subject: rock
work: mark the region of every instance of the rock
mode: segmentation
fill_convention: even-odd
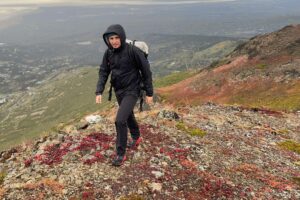
[[[103,118],[101,116],[97,115],[90,115],[86,117],[85,116],[85,120],[90,124],[95,124],[103,120]]]
[[[57,137],[58,141],[60,142],[64,142],[64,135],[62,134],[58,134]]]
[[[156,192],[161,192],[162,188],[162,184],[161,183],[157,183],[153,182],[149,184],[149,189],[153,192],[158,191]]]
[[[86,121],[82,121],[78,123],[77,123],[75,127],[76,127],[77,130],[81,130],[86,129],[89,125],[90,124]]]
[[[81,184],[82,186],[82,180],[81,180],[77,178],[75,181],[75,184],[80,186]]]
[[[172,120],[178,120],[180,119],[179,115],[175,112],[173,111],[163,110],[159,112],[158,115],[159,118],[167,119]]]
[[[50,175],[49,178],[53,180],[56,180],[57,179],[57,175]]]
[[[161,165],[165,167],[168,166],[168,163],[164,161],[160,163],[163,164]]]
[[[78,131],[76,127],[77,126],[72,125],[68,125],[70,126],[66,126],[63,130],[60,131],[67,134],[73,134],[78,133]]]
[[[14,189],[18,189],[22,188],[24,184],[22,183],[13,183],[15,184],[11,184],[9,187],[9,188]]]
[[[153,171],[150,173],[154,174],[156,179],[158,179],[162,177],[163,175],[164,177],[164,173],[159,171]]]
[[[140,195],[144,194],[143,193],[143,190],[142,189],[138,189],[137,193]]]
[[[23,174],[22,176],[21,174],[21,179],[23,179],[25,181],[29,180],[30,178],[27,174]]]
[[[103,189],[107,190],[111,190],[111,186],[109,185],[108,185]]]
[[[68,194],[68,190],[67,189],[63,189],[62,192],[64,195]]]

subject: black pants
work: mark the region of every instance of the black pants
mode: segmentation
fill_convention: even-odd
[[[131,135],[132,139],[137,139],[140,137],[140,133],[138,125],[133,112],[134,107],[138,99],[138,97],[134,95],[116,95],[119,106],[119,108],[117,114],[115,123],[117,135],[116,146],[117,154],[120,155],[124,155],[126,151],[127,140],[128,128],[129,128]]]

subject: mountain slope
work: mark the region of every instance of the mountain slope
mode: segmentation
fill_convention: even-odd
[[[95,124],[91,124],[85,129],[76,129],[77,124],[72,124],[73,128],[62,128],[58,133],[10,150],[0,154],[0,198],[11,199],[22,199],[26,197],[37,199],[170,199],[299,199],[300,195],[299,174],[300,157],[299,140],[299,125],[300,115],[289,113],[267,113],[244,109],[237,107],[226,107],[209,103],[201,106],[188,106],[175,108],[157,103],[152,110],[137,114],[143,140],[138,149],[126,151],[128,159],[120,169],[110,165],[115,149],[115,132],[113,115],[118,107],[102,112],[93,113],[101,115],[101,120]],[[175,110],[180,120],[175,120]]]
[[[8,102],[0,106],[0,133],[1,139],[0,144],[0,149],[2,150],[10,146],[48,133],[61,123],[64,124],[82,117],[86,113],[92,112],[102,108],[108,105],[106,93],[104,97],[104,103],[100,105],[95,105],[95,97],[94,93],[98,74],[98,68],[94,67],[87,67],[79,69],[65,71],[61,71],[60,74],[54,77],[49,77],[49,80],[45,80],[44,84],[29,91],[15,94],[10,97]]]
[[[197,104],[210,101],[226,104],[236,104],[254,107],[263,107],[278,110],[294,111],[300,109],[300,50],[300,25],[290,25],[276,32],[254,37],[247,42],[239,46],[228,56],[211,66],[209,69],[203,70],[195,76],[181,82],[175,85],[159,89],[158,92],[167,100],[174,103],[193,104]]]

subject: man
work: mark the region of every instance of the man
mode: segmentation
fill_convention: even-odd
[[[113,160],[112,164],[115,166],[121,166],[126,159],[125,152],[126,154],[126,146],[129,148],[137,147],[142,140],[137,122],[134,115],[133,110],[141,91],[141,81],[144,85],[144,88],[146,92],[146,103],[152,104],[153,100],[153,96],[152,73],[151,74],[149,63],[144,54],[141,50],[134,46],[130,46],[126,42],[126,35],[122,26],[118,24],[109,26],[103,36],[103,38],[108,48],[105,53],[99,71],[99,79],[97,84],[96,97],[96,103],[101,103],[102,99],[102,95],[109,75],[111,72],[111,85],[113,86],[119,106],[116,117],[115,124],[117,134],[116,147],[116,156]],[[132,140],[127,146],[127,134],[128,127],[130,131]]]

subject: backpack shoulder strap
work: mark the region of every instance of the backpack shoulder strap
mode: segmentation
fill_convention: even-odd
[[[110,62],[111,62],[110,60],[112,55],[113,55],[110,49],[108,49],[106,50],[104,55],[107,61],[107,64],[110,69],[111,69],[111,67]],[[111,101],[112,97],[112,84],[110,83],[109,95],[108,100],[109,101]],[[110,76],[111,78],[111,75]]]

